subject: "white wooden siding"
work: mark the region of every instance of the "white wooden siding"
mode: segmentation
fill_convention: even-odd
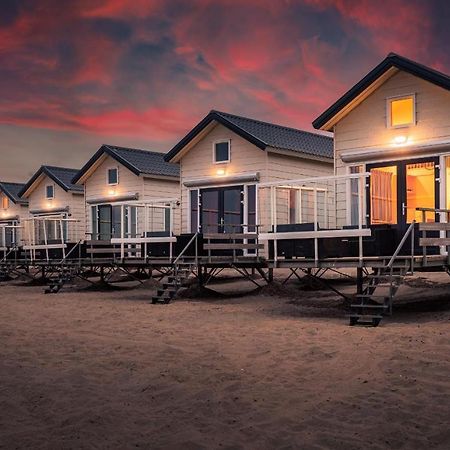
[[[67,192],[51,179],[45,175],[33,191],[28,198],[30,211],[37,210],[44,210],[49,212],[67,207],[69,207],[70,219],[74,219],[78,222],[69,223],[68,228],[68,241],[75,241],[84,238],[85,232],[84,197],[82,192],[78,194]],[[50,200],[46,198],[46,186],[54,185],[54,198]]]
[[[432,140],[450,141],[450,92],[435,85],[403,71],[399,71],[376,90],[337,124],[334,131],[335,145],[336,173],[339,175],[347,173],[349,165],[342,162],[341,155],[344,151],[359,150],[367,150],[375,148],[392,148],[395,136],[407,136],[411,145],[422,144]],[[388,128],[386,117],[387,113],[386,98],[406,94],[416,94],[416,125],[399,128]],[[341,182],[337,187],[336,199],[338,224],[345,224],[347,215],[347,199],[345,182]],[[399,147],[397,156],[389,159],[404,159],[405,148]],[[414,159],[422,156],[415,154]]]

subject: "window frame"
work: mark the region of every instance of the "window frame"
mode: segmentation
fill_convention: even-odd
[[[415,126],[417,124],[416,109],[416,92],[407,94],[392,96],[386,98],[386,124],[387,128],[394,129],[406,128],[411,126]],[[412,99],[413,105],[413,118],[412,122],[406,124],[396,125],[392,125],[392,113],[391,106],[394,101],[401,100],[405,100],[408,99]]]
[[[213,141],[212,145],[213,155],[213,164],[226,164],[231,162],[231,139],[221,139],[223,140],[219,140]],[[228,158],[227,160],[219,161],[216,160],[216,145],[221,143],[227,143],[228,145]]]
[[[9,197],[5,194],[2,194],[1,203],[1,208],[2,210],[6,210],[9,209],[10,205],[10,201]]]
[[[53,200],[55,197],[55,185],[53,184],[47,184],[45,187],[45,196],[46,200]],[[49,196],[48,193],[48,188],[51,188],[52,190],[52,196]]]
[[[117,186],[119,183],[119,166],[112,166],[107,168],[106,169],[106,182],[108,186]],[[110,183],[109,176],[110,171],[113,171],[111,170],[116,170],[116,182],[114,183]]]

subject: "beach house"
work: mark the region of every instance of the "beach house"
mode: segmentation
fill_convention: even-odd
[[[313,122],[314,128],[335,133],[335,167],[336,175],[367,173],[368,177],[365,184],[362,216],[365,224],[373,230],[391,230],[394,250],[413,221],[420,222],[448,222],[447,211],[450,207],[450,76],[396,54],[391,53]],[[356,223],[360,207],[356,193],[356,187],[337,183],[336,212],[338,225]]]
[[[180,164],[181,202],[182,218],[181,229],[183,233],[219,234],[224,233],[251,233],[260,230],[269,230],[271,223],[270,213],[267,207],[267,196],[258,191],[258,184],[287,178],[312,177],[333,174],[333,141],[331,137],[218,111],[213,110],[164,156],[166,161]],[[297,223],[302,214],[311,214],[310,203],[311,190],[299,188],[278,190],[279,201],[286,200],[276,213],[284,217],[286,223]]]
[[[92,157],[74,177],[71,181],[84,187],[85,197],[85,225],[90,246],[101,246],[97,250],[92,247],[91,252],[103,254],[116,251],[117,246],[121,248],[122,256],[140,256],[170,252],[180,226],[179,201],[180,193],[178,165],[169,163],[164,160],[164,154],[145,150],[107,145],[102,145]],[[128,251],[124,253],[125,246]]]
[[[24,185],[19,183],[0,182],[0,255],[3,257],[14,248],[20,245],[21,232],[20,228],[21,224],[21,219],[25,219],[28,215],[28,201],[20,197],[19,194]]]
[[[20,197],[27,201],[29,206],[29,218],[22,222],[24,226],[22,239],[24,243],[24,250],[31,252],[32,259],[59,257],[66,255],[68,247],[73,247],[85,238],[84,199],[84,191],[82,186],[72,183],[72,179],[79,170],[45,165],[40,167],[19,192]]]

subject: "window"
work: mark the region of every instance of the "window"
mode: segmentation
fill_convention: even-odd
[[[359,191],[361,191],[361,178],[351,178],[350,181],[350,225],[354,226],[359,224],[359,209],[360,197],[364,193]],[[349,169],[349,173],[352,174],[363,173],[363,166],[350,166]]]
[[[230,162],[230,141],[221,141],[219,142],[215,142],[214,145],[214,163],[225,163]]]
[[[415,124],[415,95],[399,98],[393,98],[388,100],[388,121],[390,127],[401,127]]]
[[[371,175],[370,180],[370,200],[371,224],[397,224],[397,166],[387,166],[385,167],[374,168],[370,170]]]
[[[1,201],[1,205],[2,209],[8,209],[9,207],[9,200],[7,196],[3,195]]]
[[[298,219],[297,220],[298,214],[298,190],[296,189],[289,189],[289,224],[293,224],[297,223]]]
[[[196,233],[198,230],[198,202],[199,204],[198,190],[191,190],[190,193],[190,229],[191,233]]]
[[[107,171],[107,183],[110,185],[117,185],[118,183],[118,168],[109,168]]]
[[[47,185],[46,188],[46,199],[53,199],[54,197],[54,186],[52,185]]]

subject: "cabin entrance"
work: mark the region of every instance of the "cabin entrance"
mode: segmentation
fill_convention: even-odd
[[[393,229],[396,235],[395,242],[398,244],[412,221],[423,222],[422,211],[416,211],[416,207],[427,208],[439,208],[439,158],[432,158],[373,164],[367,165],[367,170],[370,174],[367,199],[367,209],[370,228],[380,228]],[[433,212],[426,212],[425,221],[430,222],[438,221]],[[418,244],[418,232],[415,238]],[[406,249],[411,247],[405,245]]]
[[[92,209],[92,222],[93,240],[109,240],[112,238],[120,238],[122,234],[122,222],[125,224],[124,230],[124,237],[136,237],[137,225],[137,212],[136,207],[128,206],[115,206],[108,204],[93,206]],[[122,207],[124,216],[122,221]]]
[[[200,228],[203,234],[212,233],[241,233],[242,229],[241,225],[244,224],[244,195],[243,186],[231,186],[227,187],[200,189]]]

